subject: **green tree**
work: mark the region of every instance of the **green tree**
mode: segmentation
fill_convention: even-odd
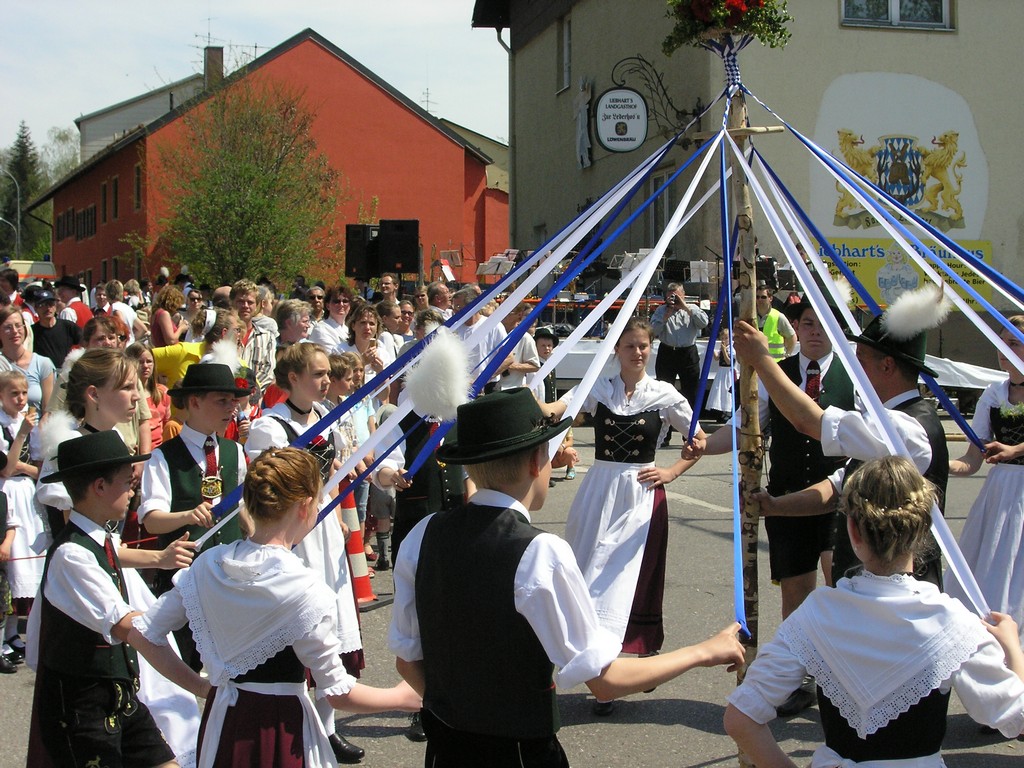
[[[160,171],[152,175],[166,202],[166,215],[160,216],[162,239],[172,259],[188,267],[197,281],[225,285],[243,277],[270,276],[279,285],[288,285],[297,273],[306,273],[314,262],[338,252],[340,243],[334,223],[341,190],[341,177],[317,147],[311,131],[315,116],[303,103],[302,93],[283,85],[252,82],[248,79],[231,83],[185,115],[182,140],[157,152]]]
[[[4,154],[4,169],[12,175],[0,174],[0,215],[14,226],[0,225],[0,252],[14,257],[16,249],[15,229],[19,221],[18,209],[19,193],[22,209],[46,184],[46,179],[41,173],[39,156],[27,125],[21,121],[14,144]],[[49,228],[43,222],[22,213],[20,218],[21,228],[21,251],[23,258],[37,258],[50,249]],[[17,181],[17,188],[12,180],[11,176]]]
[[[46,179],[46,184],[51,185],[79,166],[80,156],[80,139],[76,128],[72,126],[62,128],[54,126],[47,131],[47,141],[40,152],[41,170]]]

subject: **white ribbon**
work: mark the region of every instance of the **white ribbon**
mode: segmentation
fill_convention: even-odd
[[[732,137],[727,134],[726,138],[744,172],[773,232],[788,256],[809,301],[814,309],[833,346],[833,350],[841,359],[872,421],[881,428],[881,436],[891,455],[908,455],[904,442],[852,351],[836,319],[830,310],[819,287],[812,278],[808,267],[799,256],[778,215]],[[950,570],[961,585],[976,612],[983,618],[990,613],[987,603],[949,527],[937,506],[933,505],[931,512],[932,531],[947,561]]]

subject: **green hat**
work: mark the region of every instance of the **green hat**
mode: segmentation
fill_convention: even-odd
[[[927,342],[927,331],[922,331],[906,339],[898,339],[893,337],[892,333],[883,327],[883,315],[876,315],[860,334],[847,333],[847,338],[858,343],[863,344],[911,365],[920,371],[933,377],[937,375],[925,362]]]
[[[146,461],[151,454],[132,455],[120,436],[115,430],[104,430],[61,442],[58,448],[57,463],[59,471],[42,478],[41,483],[62,482],[68,478],[91,474],[97,476],[106,470],[122,465]]]
[[[241,387],[229,366],[218,363],[194,363],[188,367],[182,380],[175,388],[169,390],[168,394],[172,396],[218,392],[233,393],[235,397],[249,396],[251,390],[247,383]]]
[[[564,431],[571,425],[571,419],[553,422],[544,416],[532,391],[526,388],[514,388],[485,395],[457,407],[457,443],[445,443],[439,447],[436,454],[439,461],[465,465],[490,461],[535,447]]]

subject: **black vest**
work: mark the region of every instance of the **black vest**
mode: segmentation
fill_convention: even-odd
[[[949,455],[944,430],[934,405],[919,396],[896,405],[893,409],[906,413],[916,419],[925,430],[931,449],[931,461],[923,475],[937,487],[937,503],[939,510],[943,513],[949,470]],[[941,553],[930,532],[928,551],[915,565],[914,577],[934,583],[942,589]],[[848,535],[838,535],[833,556],[833,583],[845,575],[847,570],[861,564],[853,552]],[[845,478],[849,477],[863,462],[852,459],[847,463]]]
[[[180,435],[159,446],[168,466],[171,491],[170,513],[193,509],[203,502],[201,483],[204,471],[195,461]],[[221,498],[236,488],[238,484],[238,465],[240,458],[240,448],[237,443],[218,436],[219,467],[222,483]],[[240,519],[237,515],[224,526],[203,546],[207,550],[218,544],[232,542],[241,539]],[[206,533],[207,529],[197,525],[181,527],[174,531],[160,535],[158,539],[160,548],[165,547],[182,536],[186,529],[190,534],[190,540],[194,541]]]
[[[434,515],[424,532],[415,579],[416,605],[419,617],[426,685],[423,706],[450,727],[465,732],[518,739],[551,737],[559,728],[553,676],[553,666],[527,620],[515,610],[515,574],[526,548],[540,532],[513,510],[471,505]]]
[[[845,463],[844,457],[827,457],[823,455],[820,442],[797,431],[779,410],[773,401],[769,400],[771,439],[769,454],[771,461],[767,492],[774,497],[804,489],[826,478]],[[819,404],[824,409],[831,405],[848,411],[854,408],[854,392],[852,383],[838,358],[834,357],[823,379]],[[789,379],[799,386],[801,382],[800,361],[799,355],[780,361],[779,366]]]
[[[409,507],[418,510],[436,511],[452,509],[462,504],[464,499],[463,471],[461,465],[438,463],[435,455],[431,455],[412,478],[412,487],[396,494],[396,509]],[[426,447],[431,434],[431,424],[422,420],[415,412],[410,412],[399,422],[403,434],[407,434],[405,441],[405,463],[408,468]],[[451,440],[455,440],[456,435],[454,426],[446,437]]]
[[[594,426],[595,432],[595,459],[606,461],[637,464],[654,462],[656,456],[657,438],[660,433],[662,422],[659,411],[655,409],[627,416],[614,413],[603,403],[599,402],[595,410]]]
[[[103,571],[117,584],[117,574],[108,561],[104,548],[73,524],[67,524],[57,537],[47,553],[41,585],[42,607],[40,630],[40,661],[46,667],[61,674],[70,676],[128,681],[137,681],[139,675],[137,652],[125,643],[111,645],[98,633],[78,623],[50,603],[45,597],[47,574],[53,556],[60,546],[70,543],[80,545],[92,554]]]

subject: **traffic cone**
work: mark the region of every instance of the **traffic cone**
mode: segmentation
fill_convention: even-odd
[[[349,535],[346,545],[346,551],[348,555],[353,588],[357,603],[361,606],[374,602],[378,599],[372,589],[367,560],[353,493],[348,493],[339,505],[342,511],[342,519],[349,531]],[[341,493],[346,493],[346,489],[342,489]]]

